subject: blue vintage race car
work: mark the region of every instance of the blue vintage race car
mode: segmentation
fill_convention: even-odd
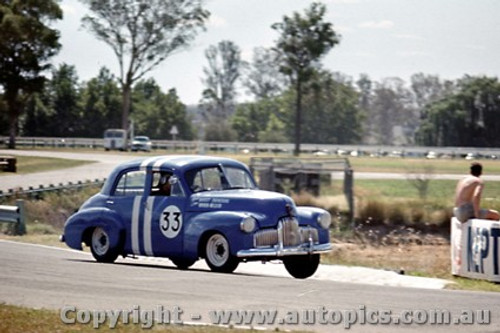
[[[94,257],[98,262],[114,262],[118,256],[137,255],[167,257],[179,268],[186,269],[200,258],[204,258],[211,270],[218,272],[233,272],[241,261],[281,259],[289,273],[296,278],[306,278],[315,273],[320,261],[320,253],[331,251],[329,232],[331,217],[327,211],[313,207],[296,207],[291,197],[278,193],[259,190],[247,166],[233,159],[201,156],[160,156],[136,160],[119,165],[110,175],[100,192],[89,199],[66,222],[61,238],[69,247],[81,250],[83,243],[89,246]]]

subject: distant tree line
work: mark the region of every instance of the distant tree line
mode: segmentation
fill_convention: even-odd
[[[306,143],[351,144],[359,143],[392,145],[471,146],[491,147],[500,145],[500,83],[497,78],[467,76],[455,81],[444,81],[434,75],[414,74],[409,85],[399,78],[389,78],[377,83],[364,74],[357,81],[343,74],[317,70],[305,87],[303,99],[304,108],[302,141]],[[137,134],[149,135],[152,139],[172,139],[169,133],[174,124],[179,130],[179,140],[205,139],[212,141],[293,142],[295,91],[284,84],[285,78],[277,75],[269,76],[270,83],[257,87],[265,78],[258,75],[264,50],[258,48],[255,59],[261,60],[246,65],[245,74],[241,76],[242,86],[254,97],[252,102],[234,103],[231,111],[212,117],[210,112],[203,112],[205,104],[186,106],[179,98],[175,89],[164,92],[152,78],[138,81],[132,88],[131,118]],[[33,94],[27,100],[24,111],[18,124],[21,135],[29,136],[82,137],[101,137],[106,128],[121,128],[122,96],[119,84],[107,68],[102,68],[97,77],[85,82],[80,82],[74,66],[63,64],[54,70],[41,91]],[[0,130],[3,135],[8,135],[8,121],[4,121],[7,112],[1,112]]]
[[[45,85],[42,91],[31,95],[26,104],[26,109],[20,119],[19,126],[20,133],[25,136],[85,137],[101,137],[107,128],[121,128],[122,102],[122,95],[119,84],[107,68],[101,68],[98,76],[86,82],[80,82],[74,66],[63,64],[52,72],[52,77]],[[135,133],[147,135],[154,139],[171,139],[169,132],[174,125],[178,128],[179,134],[178,138],[185,140],[193,140],[193,132],[190,120],[185,105],[181,103],[174,88],[165,94],[153,79],[139,80],[134,86],[131,92],[131,120],[134,124]]]
[[[454,81],[442,79],[438,76],[416,73],[406,82],[400,78],[386,78],[376,82],[366,75],[355,78],[323,68],[319,59],[342,40],[330,23],[324,21],[326,6],[313,2],[303,15],[297,13],[270,27],[279,33],[275,48],[255,48],[252,60],[248,63],[242,59],[240,49],[235,42],[224,40],[207,48],[205,54],[208,65],[203,69],[204,90],[198,105],[185,105],[179,98],[175,89],[164,92],[154,79],[148,79],[144,76],[174,51],[188,45],[203,27],[210,14],[201,7],[203,0],[108,1],[84,0],[93,14],[84,18],[85,26],[99,39],[111,46],[117,55],[121,70],[118,77],[105,68],[101,68],[97,77],[81,83],[74,66],[65,63],[49,71],[49,59],[59,50],[58,33],[43,23],[62,18],[57,2],[36,0],[29,2],[8,2],[0,6],[0,134],[6,135],[77,137],[101,137],[106,128],[127,128],[132,121],[136,134],[147,135],[154,139],[171,139],[170,131],[175,125],[179,132],[177,139],[188,140],[273,142],[296,142],[296,149],[300,143],[337,144],[361,144],[498,147],[500,119],[500,83],[496,77],[465,76]],[[114,21],[125,22],[138,17],[142,19],[117,26]],[[247,102],[238,102],[243,94],[249,97]],[[169,14],[159,16],[155,8]],[[124,65],[128,60],[133,67]]]

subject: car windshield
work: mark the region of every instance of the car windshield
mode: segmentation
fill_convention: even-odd
[[[227,167],[214,166],[191,170],[186,173],[186,179],[189,185],[190,189],[194,192],[221,190],[236,189],[252,189],[256,188],[254,181],[248,172],[244,169],[233,167]]]
[[[145,137],[135,137],[134,140],[137,141],[145,142],[149,141],[149,138]]]

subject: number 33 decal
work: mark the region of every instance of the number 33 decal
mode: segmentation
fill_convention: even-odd
[[[177,236],[182,227],[182,214],[180,210],[177,206],[171,205],[164,209],[160,218],[160,228],[165,237],[169,238],[173,238]]]

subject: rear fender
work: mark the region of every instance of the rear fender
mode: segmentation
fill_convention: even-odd
[[[82,250],[82,243],[84,242],[89,243],[92,230],[97,227],[103,228],[108,234],[111,247],[115,247],[122,246],[123,244],[125,230],[123,222],[118,214],[106,208],[90,208],[73,214],[66,222],[64,228],[64,240],[69,247],[78,250]]]

